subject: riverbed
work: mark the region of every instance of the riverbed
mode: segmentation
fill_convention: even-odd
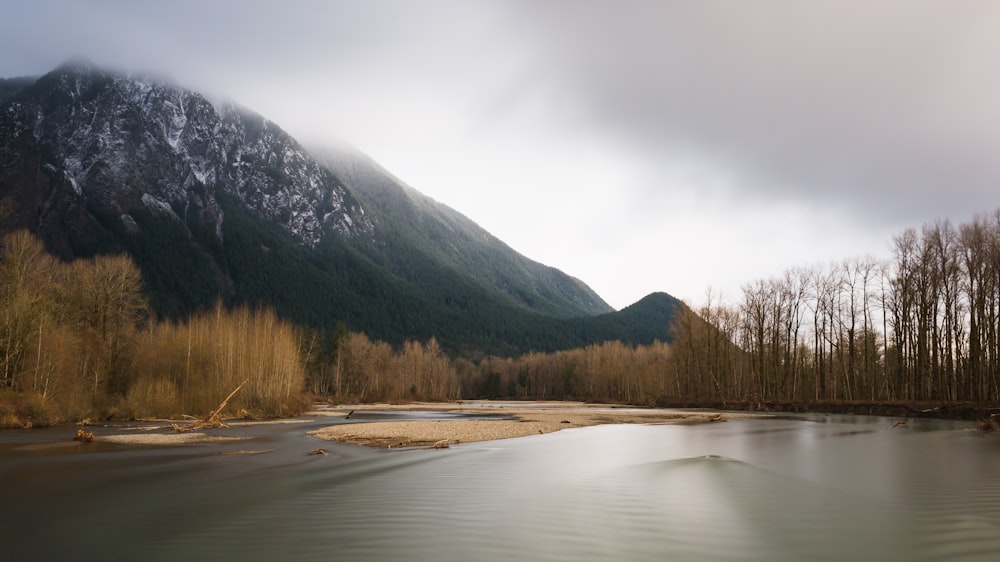
[[[966,422],[850,416],[804,415],[771,419],[733,418],[724,423],[688,425],[657,424],[599,425],[513,439],[456,444],[446,449],[378,449],[319,440],[307,432],[348,421],[338,418],[302,418],[291,423],[246,426],[208,431],[232,440],[164,446],[71,442],[72,427],[0,432],[0,538],[4,560],[574,560],[996,560],[1000,555],[1000,437],[978,433]],[[368,412],[364,420],[455,420],[471,414],[443,412]],[[94,433],[121,433],[122,427],[96,427]]]

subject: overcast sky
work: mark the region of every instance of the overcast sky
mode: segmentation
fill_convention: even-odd
[[[978,1],[534,1],[172,1],[167,2],[0,0],[0,77],[45,73],[71,57],[82,56],[100,66],[161,74],[191,88],[231,99],[261,113],[304,141],[349,141],[420,191],[460,211],[522,253],[583,280],[618,309],[653,291],[664,291],[697,304],[710,286],[735,301],[743,284],[794,268],[868,254],[887,256],[893,234],[943,218],[961,223],[1000,205],[1000,2]]]

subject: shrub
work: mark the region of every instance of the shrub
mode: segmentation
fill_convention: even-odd
[[[181,415],[179,390],[173,382],[164,377],[152,376],[143,376],[131,386],[126,396],[125,405],[130,417],[137,418],[148,417],[175,418]]]
[[[6,392],[0,394],[0,428],[26,428],[37,426],[50,425],[60,421],[57,411],[51,404],[35,393],[20,393]]]

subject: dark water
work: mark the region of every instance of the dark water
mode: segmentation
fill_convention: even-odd
[[[249,431],[263,438],[241,443],[139,449],[112,445],[44,447],[45,443],[66,442],[68,429],[0,433],[0,552],[2,560],[823,560],[1000,560],[1000,436],[983,436],[969,429],[969,423],[912,420],[896,429],[887,418],[818,416],[795,419],[736,420],[712,425],[608,425],[503,441],[463,445],[444,450],[379,451],[321,442],[303,433],[318,423],[225,430],[229,434]],[[269,450],[266,454],[224,456],[222,450]],[[305,454],[317,445],[329,449],[329,457]]]

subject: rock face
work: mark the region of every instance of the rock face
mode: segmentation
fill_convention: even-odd
[[[102,232],[139,229],[131,214],[143,210],[161,213],[221,238],[224,218],[217,198],[224,194],[242,201],[255,215],[280,226],[303,245],[313,247],[331,233],[350,237],[370,235],[375,228],[358,203],[331,172],[316,162],[290,136],[264,118],[229,103],[214,105],[201,95],[148,77],[106,73],[84,64],[65,65],[7,97],[0,120],[0,196],[14,201],[3,215],[3,228],[26,227],[40,233],[54,250],[68,258],[101,241]]]

